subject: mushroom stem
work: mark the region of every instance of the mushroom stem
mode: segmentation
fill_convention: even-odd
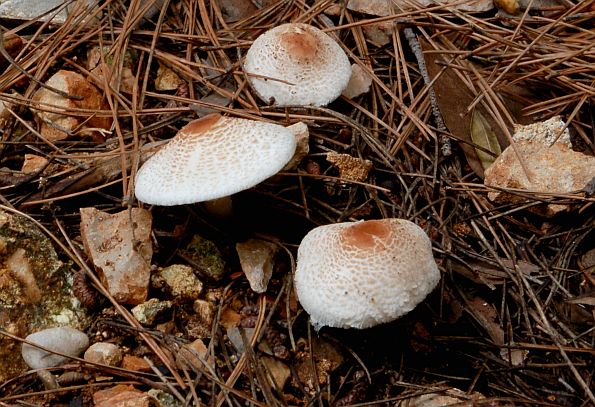
[[[221,198],[211,200],[203,202],[203,207],[207,213],[217,218],[222,219],[230,219],[233,215],[233,201],[231,196],[226,196]]]

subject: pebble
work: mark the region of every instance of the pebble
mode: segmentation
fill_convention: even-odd
[[[79,356],[89,345],[89,339],[86,334],[70,327],[57,327],[55,328],[50,328],[31,334],[26,337],[26,341],[34,343],[59,353],[75,357]],[[30,368],[35,369],[41,369],[59,365],[66,361],[66,357],[50,353],[28,344],[23,344],[22,349],[22,357]]]
[[[196,300],[199,296],[203,288],[203,284],[194,273],[194,272],[191,266],[175,264],[158,271],[151,279],[152,285],[155,288],[162,288],[176,299],[181,301],[188,300]]]
[[[160,301],[155,298],[153,298],[131,309],[131,311],[135,318],[142,324],[146,326],[150,326],[154,324],[157,318],[161,315],[166,311],[172,307],[173,303],[170,301]]]
[[[119,366],[122,361],[123,353],[121,349],[116,345],[112,343],[104,342],[99,342],[92,345],[86,350],[84,354],[84,358],[86,361],[112,366]]]

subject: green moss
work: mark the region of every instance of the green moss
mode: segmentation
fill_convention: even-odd
[[[220,250],[213,242],[198,235],[194,235],[190,243],[183,252],[188,257],[193,261],[195,266],[199,268],[201,272],[214,279],[218,280],[222,278],[225,272],[225,264]]]

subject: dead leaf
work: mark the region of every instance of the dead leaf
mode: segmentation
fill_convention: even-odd
[[[587,293],[582,295],[576,296],[573,298],[566,300],[567,303],[574,304],[579,304],[586,305],[595,306],[595,290],[591,290],[591,291]]]
[[[474,109],[471,122],[471,139],[476,145],[492,153],[492,154],[480,149],[475,148],[478,157],[484,170],[490,167],[495,160],[501,153],[501,149],[495,133],[488,122],[479,109]]]
[[[504,346],[504,332],[499,322],[498,314],[493,306],[480,297],[475,297],[466,301],[467,305],[467,311],[471,313],[476,321],[477,321],[488,334],[491,339],[497,346]]]
[[[455,68],[445,67],[438,62],[445,60],[439,53],[425,53],[424,56],[430,77],[434,82],[433,87],[435,91],[439,108],[446,126],[455,139],[460,141],[460,146],[464,153],[471,168],[479,177],[484,178],[484,168],[476,150],[473,146],[474,142],[471,136],[471,127],[472,115],[467,112],[467,107],[473,103],[477,95],[469,89],[465,83],[457,74]],[[480,103],[475,107],[475,111],[479,111],[494,132],[500,148],[508,146],[508,141],[504,132],[499,126],[485,107]],[[423,51],[433,50],[429,43],[420,39]],[[472,63],[468,61],[459,60],[456,62],[465,66]],[[454,99],[458,103],[451,103]]]
[[[40,174],[48,165],[50,161],[46,158],[38,155],[30,154],[25,154],[24,159],[23,166],[22,164],[21,172],[25,174]]]
[[[122,162],[120,154],[115,152],[113,156],[106,157],[102,156],[98,158],[89,155],[89,160],[83,168],[65,178],[61,179],[54,184],[47,186],[42,192],[36,193],[27,198],[21,205],[21,207],[32,205],[38,203],[37,201],[63,195],[68,195],[73,193],[90,189],[98,185],[106,184],[122,176]],[[140,150],[140,160],[139,164],[141,164],[149,158],[165,144],[164,142],[155,142],[144,145]],[[134,151],[130,151],[126,153],[126,171],[130,171],[131,167],[134,162]],[[26,175],[26,181],[29,181],[39,174]],[[2,179],[4,175],[0,168],[0,185],[3,185]],[[79,157],[77,160],[82,161]]]
[[[479,284],[486,284],[499,285],[504,283],[509,277],[510,273],[515,274],[516,270],[525,276],[529,276],[535,274],[539,271],[539,267],[531,263],[520,260],[514,262],[507,259],[500,259],[500,262],[508,269],[507,273],[500,265],[495,265],[479,260],[470,260],[466,261],[466,265],[455,262],[452,263],[452,270]]]
[[[326,155],[326,160],[338,168],[340,178],[350,181],[363,182],[367,177],[369,172],[372,167],[372,162],[368,160],[362,159],[345,154],[342,154],[331,152]]]
[[[291,372],[285,363],[274,358],[269,356],[261,356],[260,360],[265,367],[268,373],[270,373],[271,385],[280,390],[283,389],[288,380],[291,376]]]

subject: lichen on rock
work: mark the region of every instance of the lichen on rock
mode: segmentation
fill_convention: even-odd
[[[49,327],[68,326],[79,329],[84,329],[88,323],[86,312],[72,293],[72,273],[69,266],[60,261],[50,241],[33,222],[22,216],[16,215],[0,210],[0,325],[7,333],[23,338],[32,333]],[[19,342],[0,335],[0,383],[28,369],[21,358]]]

